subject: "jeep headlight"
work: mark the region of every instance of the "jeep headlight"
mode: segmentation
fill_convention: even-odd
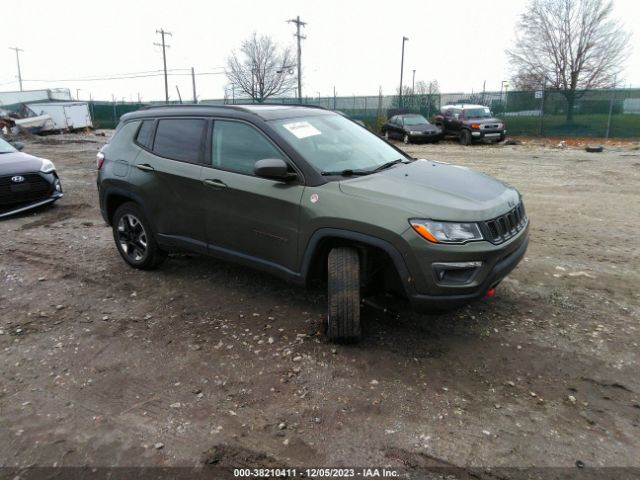
[[[45,159],[42,159],[42,164],[40,170],[40,172],[45,173],[50,173],[54,171],[55,171],[55,167],[53,163],[49,160]]]
[[[477,223],[468,223],[448,222],[420,219],[413,219],[409,221],[412,227],[420,236],[433,243],[462,244],[467,242],[483,240],[483,236]]]

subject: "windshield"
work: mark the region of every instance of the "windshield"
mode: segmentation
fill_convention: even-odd
[[[489,118],[491,117],[491,113],[489,109],[489,108],[484,107],[486,108],[465,109],[464,112],[464,117],[467,118]]]
[[[0,138],[0,154],[16,152],[16,149],[10,144],[4,140]]]
[[[319,172],[338,172],[348,170],[371,170],[398,159],[409,160],[406,156],[366,129],[343,117],[337,115],[321,115],[275,120],[271,123],[275,128],[298,153]]]
[[[429,123],[423,116],[419,115],[413,115],[411,116],[405,116],[404,119],[404,125],[410,126],[412,125],[416,125],[429,124]]]

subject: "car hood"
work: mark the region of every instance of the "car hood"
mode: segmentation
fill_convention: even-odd
[[[424,123],[426,124],[408,125],[404,126],[405,130],[422,131],[438,130],[436,129],[438,128],[434,125],[428,124]]]
[[[464,221],[480,221],[494,218],[512,209],[520,200],[520,195],[514,188],[498,180],[467,168],[434,161],[418,160],[408,164],[400,165],[371,175],[340,181],[340,188],[343,193],[353,196],[366,198],[374,203],[380,203],[404,210],[410,215],[437,220]]]
[[[40,158],[21,152],[8,153],[0,154],[0,176],[12,175],[39,171],[42,165],[42,161]]]

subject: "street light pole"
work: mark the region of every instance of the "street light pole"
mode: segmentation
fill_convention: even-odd
[[[23,87],[21,73],[20,63],[19,52],[25,51],[17,47],[9,47],[9,49],[15,50],[16,54],[17,66],[19,85],[20,91],[23,91]]]
[[[501,101],[502,99],[502,94],[503,88],[504,86],[505,99],[503,103],[504,103],[504,110],[506,113],[507,108],[507,104],[508,100],[507,92],[508,86],[509,86],[508,81],[504,80],[501,83]]]
[[[413,72],[412,87],[412,95],[415,95],[415,75],[416,71],[414,68]]]
[[[402,43],[402,47],[401,68],[400,79],[399,100],[399,107],[402,108],[402,94],[403,76],[404,58],[405,42],[410,38],[403,36]]]

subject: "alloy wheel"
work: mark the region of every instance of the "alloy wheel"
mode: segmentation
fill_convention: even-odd
[[[140,220],[132,214],[128,213],[120,218],[117,229],[118,242],[121,249],[129,259],[135,262],[141,262],[146,257],[148,245],[147,234]]]

